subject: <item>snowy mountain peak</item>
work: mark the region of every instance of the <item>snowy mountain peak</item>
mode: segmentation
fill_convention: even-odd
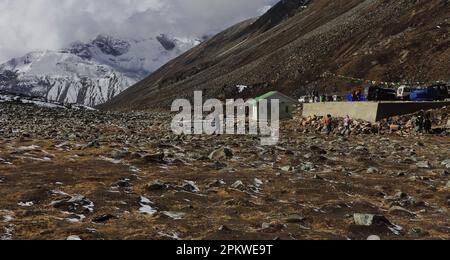
[[[174,39],[169,38],[167,35],[163,34],[160,35],[156,37],[156,38],[164,48],[168,51],[173,50],[176,46],[176,40]]]
[[[100,35],[91,43],[93,44],[99,48],[104,54],[115,56],[120,56],[127,53],[132,45],[130,43],[124,40],[114,38],[110,36]]]
[[[60,102],[71,103],[77,103],[89,106],[94,106],[106,102],[123,91],[130,86],[147,76],[170,60],[200,43],[198,39],[179,39],[164,34],[144,39],[122,39],[105,35],[100,35],[89,43],[75,42],[68,47],[55,51],[37,51],[28,53],[22,57],[13,59],[0,66],[0,90],[41,97]]]

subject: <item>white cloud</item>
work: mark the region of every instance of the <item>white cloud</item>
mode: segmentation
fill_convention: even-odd
[[[260,11],[266,9],[268,5],[273,4],[277,0],[135,0],[13,0],[0,0],[0,63],[10,58],[22,55],[29,51],[37,49],[57,49],[77,40],[85,41],[93,38],[99,34],[108,34],[133,37],[147,37],[162,33],[167,33],[179,36],[200,36],[217,32],[239,21],[255,16],[260,15]]]

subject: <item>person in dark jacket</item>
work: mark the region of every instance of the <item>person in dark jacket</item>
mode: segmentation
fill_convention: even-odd
[[[416,132],[419,133],[423,133],[424,127],[424,118],[422,114],[420,114],[416,119],[415,124],[416,128]]]
[[[428,134],[430,134],[432,131],[432,124],[431,120],[429,115],[425,116],[424,120],[424,124],[423,128],[425,133]]]

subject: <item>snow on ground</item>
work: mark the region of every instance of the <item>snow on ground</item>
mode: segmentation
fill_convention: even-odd
[[[64,109],[75,109],[77,110],[82,109],[94,111],[97,110],[93,108],[85,105],[83,105],[72,103],[68,103],[64,104],[50,101],[45,101],[41,99],[37,99],[29,97],[22,96],[18,96],[9,94],[7,95],[0,95],[0,103],[15,102],[19,102],[23,104],[30,104],[35,105],[41,107],[49,108]]]
[[[237,85],[236,87],[239,93],[241,93],[245,91],[248,87],[249,86],[243,85]]]

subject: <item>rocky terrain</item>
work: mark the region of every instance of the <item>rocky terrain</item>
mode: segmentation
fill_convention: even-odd
[[[336,133],[328,136],[315,131],[305,131],[309,128],[299,116],[282,123],[280,144],[272,147],[260,146],[259,138],[250,136],[174,136],[169,128],[172,115],[165,112],[106,112],[79,108],[46,106],[5,100],[0,103],[0,197],[0,239],[214,239],[384,239],[450,239],[450,195],[450,140],[448,135],[403,135],[387,132],[354,134],[348,137]]]
[[[345,133],[344,122],[343,118],[334,119],[334,125],[332,133],[337,134],[353,135],[368,134],[394,134],[406,137],[418,134],[416,131],[416,125],[415,123],[418,116],[427,116],[434,126],[431,133],[443,136],[450,136],[450,107],[445,107],[441,109],[425,111],[420,111],[413,114],[388,118],[376,123],[371,123],[360,120],[352,120],[352,126],[349,133]],[[290,123],[292,127],[298,127],[300,126],[303,133],[320,133],[324,130],[323,117],[315,116],[304,118],[298,112],[296,119]]]
[[[362,83],[333,76],[321,77],[325,75],[337,75],[374,81],[391,82],[430,82],[438,80],[448,81],[450,68],[449,2],[440,0],[396,1],[374,0],[344,0],[340,1],[318,0],[285,0],[280,2],[260,18],[245,21],[226,30],[169,63],[104,106],[113,109],[137,109],[159,107],[168,108],[175,97],[192,97],[194,90],[203,90],[208,97],[255,97],[269,91],[278,90],[295,98],[315,90],[328,94],[343,94]],[[237,93],[232,90],[237,85],[250,86],[242,93]]]

